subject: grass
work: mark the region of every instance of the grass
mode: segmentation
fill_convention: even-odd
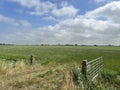
[[[0,90],[28,90],[28,89],[31,90],[67,90],[69,89],[67,88],[72,88],[70,89],[69,90],[76,90],[74,89],[73,89],[75,86],[71,76],[69,73],[69,67],[65,65],[56,65],[58,66],[53,65],[49,64],[51,65],[40,66],[42,65],[27,66],[24,68],[25,69],[16,73],[14,73],[14,70],[12,75],[7,73],[6,75],[1,75],[0,78],[0,88],[1,88]],[[16,69],[14,68],[12,68],[12,70]],[[66,84],[67,82],[67,86]]]
[[[85,59],[90,60],[97,58],[100,56],[103,56],[105,65],[105,69],[106,68],[117,71],[119,70],[120,58],[120,47],[108,47],[102,46],[104,47],[85,46],[0,46],[0,59],[4,59],[11,62],[12,61],[14,62],[22,60],[26,62],[27,64],[29,63],[29,59],[31,54],[34,54],[37,61],[37,63],[46,64],[53,62],[58,63],[75,63],[73,62],[81,63],[81,61]]]
[[[104,71],[98,79],[99,83],[95,81],[92,85],[94,88],[91,90],[116,90],[110,88],[119,88],[120,78],[120,47],[110,46],[109,47],[105,46],[96,46],[98,47],[92,46],[0,46],[0,86],[2,90],[9,90],[15,90],[19,89],[24,90],[30,89],[28,90],[40,90],[38,89],[45,90],[75,90],[78,88],[76,84],[77,83],[81,83],[80,88],[78,89],[82,90],[82,84],[83,84],[79,77],[77,77],[77,73],[75,79],[73,79],[73,75],[74,74],[70,73],[73,67],[73,64],[76,63],[80,67],[82,60],[90,60],[103,56],[104,62]],[[31,55],[34,55],[36,60],[36,64],[32,66],[29,65],[29,60]],[[73,73],[78,72],[80,71],[76,71]],[[79,80],[77,81],[74,80]],[[110,89],[107,88],[109,87]]]
[[[119,76],[120,74],[118,72],[114,72],[110,70],[103,70],[94,81],[90,81],[84,78],[83,74],[81,73],[81,69],[77,66],[75,66],[72,71],[73,73],[73,79],[78,89],[79,90],[119,90],[120,86],[120,80]]]

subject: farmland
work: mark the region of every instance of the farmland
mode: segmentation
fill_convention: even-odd
[[[101,56],[103,56],[106,69],[107,68],[113,70],[118,71],[120,66],[119,67],[120,61],[120,47],[102,47],[86,46],[0,46],[0,59],[6,59],[8,61],[15,61],[24,60],[27,64],[29,61],[30,55],[34,55],[38,63],[45,64],[54,62],[59,64],[60,63],[71,63],[78,62],[80,64],[82,60],[91,60]]]
[[[59,80],[55,81],[54,80],[49,82],[51,82],[54,83],[55,85],[59,83],[60,83],[60,85],[58,85],[59,86],[59,88],[64,86],[60,86],[60,85],[63,85],[64,82],[62,82],[62,80],[60,79],[62,77],[63,74],[67,74],[65,72],[71,70],[74,63],[77,63],[78,66],[80,66],[81,65],[82,60],[92,60],[101,56],[103,57],[103,61],[104,61],[104,69],[110,72],[112,72],[112,73],[120,73],[120,47],[117,46],[0,46],[0,62],[1,62],[1,66],[0,67],[2,68],[2,64],[4,67],[5,65],[9,65],[10,66],[11,64],[10,63],[12,63],[12,65],[14,65],[14,67],[13,66],[11,67],[11,70],[9,66],[9,69],[7,70],[7,68],[4,69],[3,67],[3,70],[2,69],[0,69],[0,73],[1,73],[1,75],[7,74],[6,75],[9,75],[8,72],[12,75],[12,74],[15,74],[16,75],[15,72],[18,74],[20,73],[21,74],[20,72],[25,72],[25,71],[28,72],[26,76],[24,76],[24,79],[26,79],[29,76],[29,77],[34,77],[35,78],[35,80],[30,79],[31,81],[27,81],[30,82],[28,84],[25,83],[27,80],[23,82],[23,81],[19,81],[20,80],[20,77],[17,77],[17,80],[20,82],[14,81],[14,80],[11,81],[10,80],[3,84],[1,84],[1,87],[3,87],[4,88],[4,90],[7,90],[7,86],[6,89],[5,88],[4,86],[7,85],[9,89],[9,86],[12,86],[10,90],[18,88],[23,89],[24,88],[24,89],[27,88],[29,85],[31,85],[31,83],[35,85],[38,85],[39,82],[39,85],[42,85],[42,83],[40,81],[42,80],[39,80],[40,78],[43,78],[44,77],[44,79],[48,79],[49,77],[47,77],[45,75],[48,75],[49,76],[50,75],[51,78],[55,77],[54,78],[58,78],[59,77]],[[29,66],[29,60],[31,55],[34,55],[36,62],[35,62],[36,64],[34,66],[31,67],[31,66]],[[48,86],[49,89],[45,89],[44,87],[43,89],[40,90],[54,90],[53,88],[50,89],[50,87]],[[38,90],[39,90],[39,87],[38,86],[34,86],[34,88],[32,87],[33,89],[30,90],[34,90],[35,89],[35,87],[38,87]],[[39,73],[39,69],[40,69],[40,71],[43,71],[44,73],[41,74],[41,73]],[[12,70],[14,68],[16,67],[16,69]],[[23,77],[21,77],[21,80],[23,79]],[[54,88],[58,88],[58,87],[56,87],[54,86]],[[34,77],[34,76],[37,76],[37,78]],[[54,72],[58,74],[54,74]],[[55,89],[55,90],[59,90],[59,89]],[[6,63],[3,63],[3,62],[6,62]],[[17,67],[20,67],[20,68],[17,68]],[[28,71],[31,70],[31,72]],[[14,82],[17,82],[17,83],[14,83]],[[0,82],[2,83],[3,81]],[[6,70],[5,72],[4,70]],[[60,82],[62,82],[62,84]],[[43,87],[41,86],[41,88]],[[67,90],[66,88],[65,90]],[[20,63],[20,64],[17,64]],[[21,85],[24,84],[24,85]],[[38,78],[39,77],[39,79]]]

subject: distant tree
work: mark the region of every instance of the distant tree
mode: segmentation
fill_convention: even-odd
[[[65,44],[65,46],[74,46],[71,44]]]
[[[80,45],[83,46],[88,46],[86,45]]]
[[[99,46],[95,44],[94,46]]]
[[[108,46],[112,46],[110,43]]]
[[[75,46],[78,46],[78,44],[75,44]]]

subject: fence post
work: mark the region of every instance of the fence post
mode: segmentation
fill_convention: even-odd
[[[31,55],[30,60],[30,65],[34,65],[35,63],[35,59],[33,55]]]
[[[87,68],[87,60],[83,60],[82,63],[82,73],[86,78]]]

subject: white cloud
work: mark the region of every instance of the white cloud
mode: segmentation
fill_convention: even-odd
[[[24,7],[28,8],[30,11],[28,13],[32,15],[43,15],[48,13],[53,9],[57,6],[56,5],[48,1],[45,1],[43,2],[39,0],[12,0],[10,1],[15,2],[19,4]],[[31,9],[32,9],[32,10],[31,11]]]
[[[17,26],[20,24],[13,19],[14,18],[9,18],[2,15],[0,15],[0,22],[3,22],[11,24]]]
[[[78,11],[77,9],[72,6],[65,6],[67,7],[63,7],[60,9],[55,9],[52,11],[53,15],[58,17],[63,16],[72,17],[76,15]]]
[[[12,0],[10,1],[16,2],[22,5],[23,6],[30,8],[35,8],[39,7],[40,2],[38,1],[40,0],[29,0],[31,1],[27,0]]]
[[[57,22],[61,20],[54,18],[56,17],[50,16],[46,17],[44,17],[43,20],[50,21],[56,21]]]
[[[41,28],[42,27],[36,29],[17,33],[11,35],[11,38],[15,38],[11,40],[13,41],[11,42],[16,42],[16,40],[18,44],[24,43],[25,44],[43,44],[41,43],[48,44],[59,44],[57,43],[66,44],[68,43],[73,44],[77,43],[80,44],[115,44],[119,45],[120,43],[119,38],[120,40],[120,32],[119,28],[120,28],[119,24],[115,24],[114,22],[98,20],[93,19],[89,19],[85,17],[81,16],[80,16],[73,19],[65,20],[60,22],[57,24],[53,26],[49,26]]]
[[[105,0],[93,0],[98,3],[107,1]]]
[[[29,9],[28,13],[32,15],[41,15],[39,16],[44,15],[50,14],[48,15],[52,14],[52,15],[60,17],[61,16],[75,16],[77,14],[78,10],[79,9],[77,9],[71,5],[70,6],[67,2],[63,1],[61,4],[61,8],[58,8],[58,5],[55,3],[53,3],[49,1],[34,0],[29,0],[31,1],[27,0],[11,0],[12,2],[16,2],[23,6],[28,8]]]
[[[33,9],[33,11],[29,11],[30,14],[35,15],[42,15],[45,14],[50,12],[48,11],[50,11],[56,7],[56,5],[48,1],[45,1],[43,2],[39,0],[29,0],[31,1],[27,0],[11,0],[11,1],[19,3],[20,5],[28,8],[29,9]]]
[[[25,20],[20,20],[20,24],[25,27],[28,27],[32,25],[27,21]]]
[[[99,8],[87,13],[86,16],[92,18],[90,17],[95,18],[103,18],[110,19],[112,21],[120,23],[120,17],[119,19],[120,13],[120,1],[115,1],[113,2],[112,2],[104,6]]]
[[[67,1],[63,1],[61,4],[62,8],[63,7],[69,6],[69,5]]]
[[[50,11],[54,9],[56,6],[56,5],[48,1],[44,2],[39,1],[37,4],[38,5],[35,5],[34,11],[30,11],[30,14],[33,15],[42,15],[50,13]],[[26,0],[28,1],[30,0]]]
[[[21,25],[25,27],[31,26],[31,25],[28,21],[24,20],[16,20],[12,18],[7,17],[0,14],[0,22],[8,23],[8,24],[16,26],[20,26]]]
[[[9,35],[5,36],[4,35],[0,35],[1,40],[3,40],[19,44],[40,44],[44,43],[53,44],[59,44],[57,43],[65,44],[69,43],[70,44],[76,44],[74,43],[81,44],[108,44],[113,44],[120,45],[120,18],[119,20],[120,13],[119,15],[120,7],[120,2],[119,2],[115,1],[117,2],[112,2],[106,5],[96,9],[92,11],[87,12],[85,15],[80,15],[76,17],[71,19],[67,19],[59,21],[56,25],[37,28],[34,28],[34,30],[28,30],[17,32],[13,34],[13,33]],[[103,21],[103,17],[108,18],[104,20]],[[12,38],[14,39],[10,39],[10,37]]]

